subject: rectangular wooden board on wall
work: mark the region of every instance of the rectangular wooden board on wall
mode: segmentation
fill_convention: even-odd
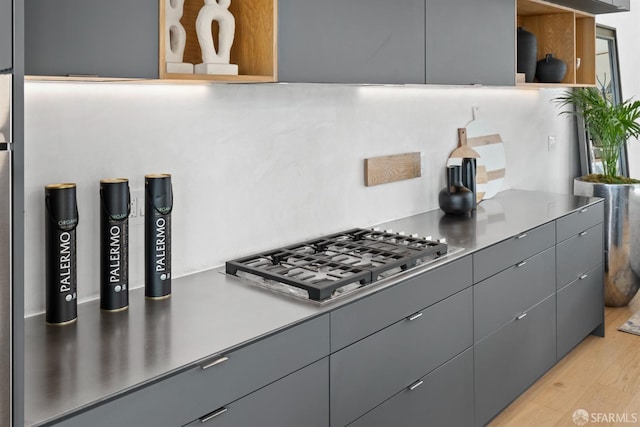
[[[385,156],[364,159],[364,164],[365,186],[371,186],[414,178],[421,176],[421,156],[419,152]]]

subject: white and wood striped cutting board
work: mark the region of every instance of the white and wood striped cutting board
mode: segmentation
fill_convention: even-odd
[[[506,173],[506,160],[504,143],[500,135],[492,125],[485,120],[477,118],[467,125],[467,145],[475,150],[480,156],[477,160],[477,169],[479,173],[484,173],[482,169],[486,170],[487,179],[486,183],[477,183],[477,193],[483,193],[482,200],[494,197],[499,192],[503,190],[504,180]]]

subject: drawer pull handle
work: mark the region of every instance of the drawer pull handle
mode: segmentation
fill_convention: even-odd
[[[584,232],[579,233],[579,236],[583,236],[587,235],[587,231],[582,231]]]
[[[425,381],[420,380],[408,387],[409,390],[412,391],[416,389],[421,386],[424,382]]]
[[[230,358],[226,356],[215,360],[201,367],[204,371],[205,370],[222,363],[228,360]]]
[[[419,312],[407,318],[410,321],[416,320],[417,319],[424,315],[423,314],[422,312]]]
[[[521,262],[517,264],[516,263],[516,267],[521,267],[527,264],[527,262],[525,261],[523,261]]]
[[[205,423],[218,416],[228,411],[228,409],[224,407],[222,407],[207,415],[201,418],[200,417],[200,422],[204,424]]]
[[[516,320],[521,320],[527,316],[527,313],[523,313],[519,315],[516,318]]]
[[[584,208],[580,210],[580,213],[586,213],[588,210],[588,208]]]
[[[587,278],[588,276],[589,275],[585,274],[581,276],[580,275],[579,280],[583,280]]]
[[[521,235],[517,236],[517,239],[522,239],[526,237],[527,237],[527,233],[522,233]]]

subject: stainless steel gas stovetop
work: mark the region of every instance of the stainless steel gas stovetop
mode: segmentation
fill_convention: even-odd
[[[399,274],[403,272],[445,256],[449,249],[444,239],[439,241],[384,231],[357,228],[226,262],[226,273],[240,277],[253,284],[306,300],[322,303],[327,302],[373,283]]]

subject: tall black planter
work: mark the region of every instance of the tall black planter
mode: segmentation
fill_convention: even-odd
[[[533,82],[535,77],[537,61],[537,39],[534,34],[524,29],[524,27],[518,27],[517,32],[517,73],[525,73],[525,82]]]

